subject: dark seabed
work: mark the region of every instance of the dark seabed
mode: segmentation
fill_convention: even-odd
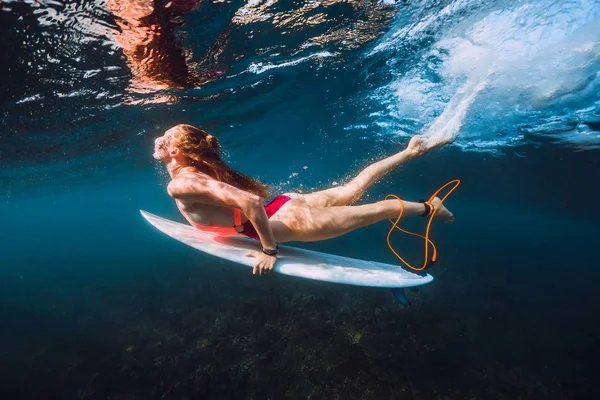
[[[596,399],[600,351],[599,244],[600,109],[599,6],[595,1],[470,2],[466,1],[364,2],[259,1],[205,2],[192,11],[183,3],[83,2],[34,4],[3,1],[0,22],[4,27],[0,139],[0,399]],[[463,183],[446,203],[457,219],[453,225],[436,224],[432,232],[441,257],[430,271],[435,281],[407,292],[412,306],[402,306],[388,290],[332,284],[278,275],[257,277],[248,268],[209,256],[162,235],[139,216],[140,209],[178,221],[184,221],[165,191],[168,175],[151,157],[153,139],[178,122],[200,125],[219,137],[230,165],[269,184],[274,194],[289,191],[307,192],[341,183],[372,161],[401,150],[411,136],[421,133],[459,135],[454,143],[404,165],[373,187],[360,203],[381,200],[390,192],[414,201],[427,196],[447,181],[458,177]],[[384,241],[390,224],[383,222],[333,240],[292,245],[356,258],[398,263]],[[412,260],[421,258],[422,242],[399,233],[393,237],[395,247]],[[447,111],[461,118],[434,129]],[[408,228],[424,229],[423,218],[404,222]],[[151,7],[146,16],[119,14]]]

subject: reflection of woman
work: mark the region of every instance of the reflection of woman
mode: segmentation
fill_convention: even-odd
[[[147,0],[108,0],[107,5],[109,10],[117,17],[116,22],[121,30],[114,37],[128,60],[133,76],[131,89],[137,92],[150,92],[162,89],[185,89],[200,85],[214,78],[220,71],[207,74],[201,74],[193,69],[188,62],[188,57],[178,44],[175,34],[176,24],[174,18],[198,8],[200,2],[196,0],[188,1],[183,0],[173,1]]]
[[[223,162],[219,155],[219,145],[216,138],[202,130],[189,125],[176,125],[155,141],[154,158],[165,163],[172,179],[168,186],[168,193],[175,199],[180,210],[192,225],[199,229],[227,229],[261,241],[263,251],[248,254],[258,258],[253,273],[267,273],[272,270],[276,259],[277,242],[298,241],[318,241],[336,237],[387,218],[395,218],[399,215],[401,204],[396,200],[386,200],[371,204],[349,206],[361,197],[368,188],[386,174],[406,161],[421,155],[443,143],[428,143],[419,136],[412,138],[407,148],[401,152],[371,165],[365,169],[346,185],[308,194],[289,193],[278,196],[268,205],[262,205],[268,193],[265,185],[252,178],[237,172]],[[436,198],[430,203],[404,202],[404,216],[420,215],[427,216],[441,201]],[[453,216],[441,203],[435,216],[446,222],[453,222]]]

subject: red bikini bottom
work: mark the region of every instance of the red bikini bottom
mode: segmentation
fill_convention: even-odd
[[[271,201],[268,205],[264,206],[267,217],[270,218],[286,203],[291,199],[289,196],[279,195]],[[246,221],[246,222],[242,224],[243,229],[240,233],[248,237],[259,240],[258,234],[254,227],[250,221]]]

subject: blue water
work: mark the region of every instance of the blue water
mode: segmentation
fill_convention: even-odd
[[[131,65],[114,36],[123,29],[103,4],[75,2],[62,5],[3,2],[0,23],[11,28],[3,42],[0,153],[0,375],[1,398],[71,399],[492,398],[594,398],[598,372],[600,308],[596,246],[600,236],[600,213],[597,206],[600,149],[599,34],[600,5],[595,1],[531,2],[293,2],[209,3],[177,18],[176,37],[204,78],[185,87],[137,88]],[[457,222],[432,228],[440,259],[431,271],[435,281],[407,294],[413,305],[404,308],[388,291],[331,284],[281,276],[255,277],[248,269],[203,254],[161,235],[140,217],[139,209],[183,221],[165,189],[169,176],[151,157],[153,139],[178,122],[201,126],[218,136],[230,165],[269,184],[274,192],[318,190],[344,181],[372,161],[399,151],[414,134],[457,136],[454,143],[402,166],[372,188],[362,202],[378,201],[391,192],[408,199],[423,199],[449,179],[460,178],[462,185],[447,202]],[[383,222],[329,241],[294,245],[326,252],[393,263],[397,262],[384,241],[389,225]],[[397,234],[394,246],[415,261],[421,256],[421,243]],[[408,227],[422,229],[424,220],[405,221]],[[171,61],[157,63],[168,70]]]

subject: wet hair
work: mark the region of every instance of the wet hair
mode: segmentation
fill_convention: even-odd
[[[269,197],[268,186],[253,178],[243,174],[235,170],[222,161],[220,154],[220,146],[216,137],[211,135],[202,129],[189,125],[181,124],[172,128],[175,132],[176,146],[188,160],[191,166],[219,181],[223,182],[245,191],[255,194],[264,198]]]

